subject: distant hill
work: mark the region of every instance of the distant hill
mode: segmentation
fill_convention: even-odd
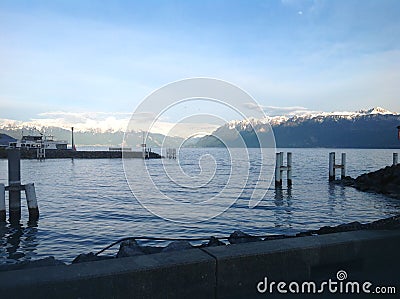
[[[270,117],[266,119],[249,121],[247,120],[230,122],[214,131],[212,135],[202,137],[196,144],[199,147],[219,147],[224,146],[215,136],[225,141],[228,146],[233,147],[240,145],[240,137],[242,137],[248,147],[257,147],[259,146],[255,131],[262,138],[268,127],[267,123],[271,124],[275,137],[277,147],[319,147],[342,148],[400,148],[400,142],[397,138],[397,131],[396,127],[400,125],[400,115],[378,107],[368,110],[364,110],[352,113],[344,112],[310,114],[288,117]]]
[[[120,146],[124,136],[124,132],[120,131],[111,131],[88,130],[84,131],[74,131],[74,141],[77,146]],[[10,126],[6,127],[0,127],[0,133],[6,134],[17,139],[21,139],[22,134],[27,135],[32,134],[38,136],[39,132],[37,129],[28,127],[15,127]],[[58,140],[66,140],[70,146],[71,142],[71,131],[66,129],[55,127],[44,127],[39,130],[44,132],[48,135],[52,135]],[[165,137],[164,135],[155,133],[150,133],[147,142],[147,147],[160,147]],[[165,146],[172,147],[178,147],[183,140],[183,138],[175,137],[168,137],[166,140]],[[139,147],[142,142],[142,132],[136,132],[131,134],[132,137],[131,142]]]
[[[400,142],[397,138],[396,127],[400,125],[400,115],[378,107],[367,110],[363,110],[356,112],[347,112],[319,113],[290,116],[277,116],[250,120],[232,121],[218,128],[210,135],[188,139],[183,143],[183,147],[219,147],[223,146],[219,139],[223,140],[230,147],[241,147],[241,137],[248,147],[259,147],[256,133],[262,138],[266,136],[270,124],[274,133],[277,147],[298,147],[363,148],[400,148]],[[22,134],[38,134],[38,129],[48,135],[53,135],[56,139],[71,142],[71,134],[70,130],[54,126],[41,126],[37,123],[33,124],[9,120],[0,119],[0,133],[4,133],[20,140]],[[120,146],[125,133],[119,128],[111,129],[87,128],[81,131],[75,130],[75,143],[79,146],[99,145],[104,146]],[[160,147],[165,137],[163,134],[150,133],[147,142],[147,147]],[[164,147],[177,147],[185,140],[180,137],[167,137]],[[129,143],[139,146],[142,142],[142,132],[133,132]]]

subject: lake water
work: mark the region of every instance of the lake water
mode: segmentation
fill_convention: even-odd
[[[398,214],[400,209],[400,201],[376,194],[360,192],[352,188],[328,184],[328,154],[331,149],[289,149],[293,154],[293,186],[287,189],[285,181],[281,190],[276,190],[272,184],[262,201],[254,208],[249,208],[248,204],[252,189],[257,181],[257,172],[260,167],[256,149],[250,149],[250,173],[249,180],[239,197],[225,212],[209,220],[191,223],[180,223],[166,220],[156,216],[143,207],[134,197],[125,177],[123,161],[119,159],[62,159],[41,161],[21,160],[22,183],[34,182],[40,210],[40,219],[37,225],[30,227],[27,223],[27,209],[24,195],[22,195],[22,217],[20,226],[12,227],[8,224],[0,227],[0,263],[11,263],[17,260],[37,259],[51,255],[65,262],[69,262],[80,253],[94,252],[123,237],[136,236],[169,237],[192,237],[227,236],[236,229],[252,234],[294,234],[300,231],[318,228],[325,225],[336,225],[347,222],[358,221],[363,223]],[[193,204],[215,195],[227,184],[231,170],[225,149],[183,149],[179,158],[182,169],[192,178],[200,172],[199,156],[212,155],[216,162],[215,173],[211,182],[198,188],[182,187],[171,181],[162,171],[162,163],[173,165],[179,162],[172,160],[149,160],[145,162],[158,188],[165,194],[179,201]],[[347,152],[347,174],[353,177],[391,164],[393,150],[336,149],[338,158],[341,152]],[[149,187],[144,183],[144,160],[129,160],[130,182],[139,194],[147,194]],[[7,184],[7,160],[0,160],[0,183]],[[149,204],[162,207],[167,211],[170,207],[152,195],[147,199]],[[238,186],[233,186],[225,190],[225,197],[238,192]],[[266,162],[268,173],[272,174],[274,162],[272,158]],[[182,216],[186,222],[190,221],[193,212]],[[244,168],[242,176],[247,176]],[[287,148],[278,150],[288,152]],[[197,185],[194,178],[192,184]]]

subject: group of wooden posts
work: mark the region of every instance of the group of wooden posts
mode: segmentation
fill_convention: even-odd
[[[292,153],[290,152],[287,153],[287,163],[285,166],[283,163],[284,152],[276,153],[275,174],[275,187],[282,187],[282,182],[283,172],[286,171],[287,173],[287,185],[290,186],[292,185]],[[329,155],[329,181],[334,181],[336,178],[336,169],[341,169],[341,179],[344,179],[346,176],[346,153],[341,154],[341,164],[336,164],[335,156],[335,152],[331,152]],[[393,153],[393,165],[398,165],[398,153]]]
[[[16,148],[7,149],[8,163],[8,181],[9,185],[0,184],[0,222],[6,222],[5,192],[9,191],[9,217],[10,223],[19,223],[21,216],[21,191],[25,191],[29,215],[29,221],[37,221],[39,217],[39,212],[34,184],[30,183],[23,185],[21,182],[20,159],[21,160],[20,149]]]
[[[169,159],[176,159],[176,149],[174,148],[167,148],[166,151],[166,157]]]

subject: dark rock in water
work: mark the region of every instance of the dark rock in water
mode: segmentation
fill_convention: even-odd
[[[312,230],[301,232],[295,235],[298,237],[306,236],[319,235],[335,233],[342,232],[358,230],[364,229],[367,227],[366,226],[356,221],[357,222],[353,222],[345,224],[341,224],[337,226],[332,227],[330,226],[324,226],[320,228],[317,230]]]
[[[126,240],[120,243],[120,247],[116,257],[119,258],[126,257],[130,257],[134,256],[141,255],[145,254],[140,245],[133,239],[128,239],[130,240]]]
[[[64,265],[66,264],[56,259],[52,256],[50,256],[42,259],[30,261],[27,263],[25,268],[43,267],[52,266]]]
[[[292,237],[294,236],[282,235],[270,235],[272,236],[268,236],[264,238],[264,241],[273,240],[288,238]]]
[[[355,179],[351,178],[353,177],[347,176],[342,179],[341,180],[342,185],[347,186],[353,186],[355,182]]]
[[[336,228],[338,232],[345,231],[350,231],[359,230],[364,228],[364,225],[357,221],[349,223],[338,225]]]
[[[315,235],[317,233],[314,231],[302,231],[304,232],[300,232],[295,235],[297,237],[302,237]]]
[[[347,176],[342,179],[333,181],[332,183],[339,185],[346,186],[354,186],[355,180],[355,179],[349,176]]]
[[[326,234],[333,233],[337,231],[335,227],[328,226],[324,226],[322,227],[316,231],[314,231],[318,234]]]
[[[66,264],[56,259],[52,256],[50,256],[45,258],[36,260],[19,262],[14,264],[8,264],[0,265],[0,271],[8,271],[15,270],[33,268],[42,267],[55,266],[64,265]]]
[[[369,191],[384,194],[394,198],[400,199],[400,164],[396,165],[388,166],[384,168],[377,171],[361,175],[355,179],[354,183],[354,187],[362,191]]]
[[[398,216],[393,216],[385,219],[381,219],[365,225],[367,229],[396,229],[400,228],[400,215],[396,215]]]
[[[162,252],[166,252],[179,251],[193,248],[191,244],[189,242],[185,241],[173,241],[164,248],[163,247]]]
[[[104,260],[108,259],[112,259],[114,257],[106,256],[98,256],[91,252],[86,254],[81,254],[76,257],[72,262],[72,264],[87,262]]]
[[[205,246],[206,247],[222,246],[226,245],[225,243],[216,238],[212,236],[209,241]]]
[[[261,241],[261,238],[260,238],[256,236],[252,236],[243,232],[239,230],[240,231],[234,231],[236,232],[232,233],[228,239],[228,241],[232,244],[237,244],[251,242]]]

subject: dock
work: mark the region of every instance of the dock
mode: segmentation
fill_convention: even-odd
[[[67,158],[80,159],[118,159],[122,159],[122,151],[76,151],[69,149],[64,150],[58,149],[60,150],[46,150],[46,159],[63,159]],[[37,150],[25,150],[21,149],[21,159],[37,159]],[[139,151],[123,151],[124,158],[134,158],[143,159],[143,153]],[[159,159],[163,157],[157,153],[156,153],[150,151],[146,157],[146,159]],[[0,149],[0,159],[7,159],[7,153],[5,149]]]

